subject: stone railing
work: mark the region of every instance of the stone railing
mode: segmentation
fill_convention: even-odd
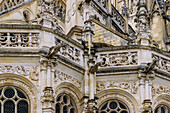
[[[124,31],[125,27],[125,20],[122,16],[116,9],[112,4],[112,16],[113,14],[112,23],[113,26],[116,26],[114,25],[113,24],[116,24],[124,33],[125,29]]]
[[[159,69],[165,71],[170,72],[170,60],[168,58],[161,56],[157,55],[159,54],[154,54],[153,52],[152,57],[153,59],[157,59],[158,60],[156,64],[156,69]]]
[[[0,47],[38,47],[39,45],[39,34],[37,33],[8,33],[10,32],[5,33],[1,32],[0,35]]]
[[[116,53],[118,52],[114,53],[113,52],[111,53],[103,53],[99,54],[99,58],[101,62],[101,67],[117,66],[132,65],[137,65],[138,63],[138,56],[137,51],[133,51],[135,52],[122,52]]]
[[[69,59],[70,60],[80,64],[81,62],[81,54],[79,49],[72,46],[68,44],[66,44],[66,46],[65,47],[61,47],[58,53],[59,54]],[[59,39],[55,37],[56,43],[65,43],[67,42],[62,41]]]
[[[8,9],[17,5],[18,4],[20,4],[24,2],[26,0],[3,0],[0,4],[0,12]]]

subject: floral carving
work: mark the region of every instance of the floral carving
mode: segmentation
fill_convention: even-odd
[[[101,66],[101,67],[114,66],[129,65],[137,65],[138,61],[138,57],[137,52],[124,52],[120,53],[114,53],[104,54],[100,54]]]
[[[79,64],[80,60],[80,50],[78,50],[78,49],[74,47],[69,45],[68,43],[66,46],[60,48],[59,52],[57,53],[75,62],[78,62]],[[66,43],[56,38],[56,43],[60,43],[58,42],[62,43]]]
[[[104,82],[97,82],[97,86],[96,87],[97,91],[100,91],[105,89],[116,88],[124,89],[129,90],[132,94],[136,94],[138,90],[138,84],[135,82],[106,82],[108,83]]]
[[[39,34],[37,33],[2,33],[1,31],[0,36],[0,47],[38,47],[39,43]]]
[[[155,96],[157,94],[162,94],[167,93],[165,94],[170,94],[170,88],[166,86],[159,86],[153,85],[152,90],[152,95]]]
[[[0,66],[0,73],[13,73],[17,74],[24,75],[24,76],[29,75],[29,68],[27,68],[23,66],[16,66],[6,65],[4,66]]]
[[[153,54],[152,53],[152,58],[158,60],[158,62],[157,62],[155,67],[158,69],[165,70],[169,72],[170,72],[170,60],[167,59],[157,55]]]
[[[67,81],[72,83],[78,87],[79,89],[81,86],[81,82],[79,81],[75,78],[74,78],[71,76],[63,72],[61,72],[57,70],[55,72],[55,81],[58,82],[58,80],[64,82],[66,81],[67,83]]]

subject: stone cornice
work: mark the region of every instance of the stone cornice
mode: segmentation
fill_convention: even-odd
[[[141,49],[154,51],[164,55],[170,57],[170,53],[166,51],[159,49],[155,47],[147,46],[137,45],[133,45],[131,46],[119,46],[111,47],[97,48],[96,51],[99,52],[115,51],[123,50],[136,49]]]
[[[41,25],[37,25],[27,24],[23,25],[11,24],[0,24],[0,29],[35,29],[49,32],[53,33],[61,37],[71,43],[77,46],[82,49],[83,49],[83,46],[79,43],[69,37],[62,33],[56,30],[54,30],[50,28],[44,27]]]

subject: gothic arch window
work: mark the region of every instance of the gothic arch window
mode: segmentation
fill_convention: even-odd
[[[168,106],[164,105],[158,105],[155,110],[154,113],[170,113],[170,108]]]
[[[77,113],[76,105],[72,97],[66,94],[60,94],[56,99],[55,109],[55,113]]]
[[[104,102],[99,108],[99,113],[130,113],[128,108],[127,105],[125,105],[122,101],[116,100],[111,100]]]
[[[0,113],[28,113],[29,111],[29,101],[25,93],[20,89],[16,87],[10,86],[6,86],[4,87],[0,87]]]

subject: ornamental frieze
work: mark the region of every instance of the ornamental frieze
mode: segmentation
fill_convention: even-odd
[[[56,70],[55,73],[54,77],[55,75],[55,82],[60,82],[58,81],[65,82],[69,82],[73,84],[79,88],[81,88],[81,82],[77,79],[72,77],[72,76],[60,71]]]
[[[97,82],[97,86],[96,87],[97,91],[101,91],[107,89],[112,89],[117,88],[124,89],[130,91],[132,94],[136,94],[138,90],[138,84],[135,82]]]
[[[101,67],[116,66],[131,65],[137,65],[138,63],[138,57],[137,52],[123,52],[119,53],[112,53],[100,54]]]
[[[170,87],[166,86],[157,85],[153,85],[152,88],[152,96],[154,96],[158,94],[170,94]]]
[[[26,66],[28,67],[22,66],[18,66],[6,65],[2,65],[4,66],[0,66],[0,74],[5,73],[9,73],[21,75],[25,76],[29,76],[30,79],[34,81],[38,81],[39,77],[38,68],[37,70],[38,66]]]
[[[27,76],[25,75],[29,75],[29,68],[27,68],[23,66],[15,66],[7,65],[3,65],[5,66],[0,66],[0,73],[11,73]]]
[[[169,72],[170,72],[170,60],[167,59],[157,55],[153,54],[152,53],[152,58],[158,60],[158,62],[157,62],[155,67],[158,69],[165,70]]]

